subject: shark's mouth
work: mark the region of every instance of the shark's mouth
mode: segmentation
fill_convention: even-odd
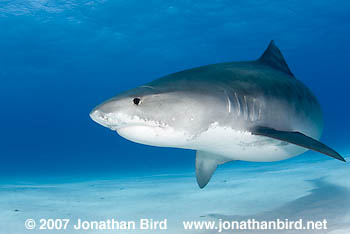
[[[169,125],[161,121],[147,120],[149,119],[142,118],[136,115],[132,116],[131,116],[124,114],[119,113],[117,114],[102,114],[98,112],[90,115],[93,120],[103,126],[109,128],[113,130],[117,130],[129,127],[141,126],[148,127],[161,128],[165,128],[169,127]]]
[[[114,120],[110,121],[111,125],[108,127],[114,130],[118,130],[127,128],[132,127],[139,127],[158,128],[163,129],[171,127],[169,125],[161,121],[157,121],[145,119],[135,115],[136,116],[131,116],[123,115],[119,114]]]
[[[171,147],[182,147],[188,144],[189,139],[188,135],[185,131],[174,128],[162,121],[151,120],[134,115],[132,116],[120,113],[114,114],[104,114],[94,113],[90,115],[92,119],[103,126],[115,131],[121,136],[127,139],[138,143],[156,146]]]

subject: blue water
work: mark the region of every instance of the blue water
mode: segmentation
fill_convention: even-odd
[[[325,127],[322,141],[341,152],[347,152],[350,136],[349,109],[350,14],[350,2],[345,0],[327,1],[323,0],[303,1],[228,1],[150,1],[74,0],[68,1],[34,0],[13,0],[0,2],[0,100],[1,112],[0,153],[1,157],[0,170],[3,182],[12,177],[28,177],[73,176],[130,175],[179,171],[193,171],[194,152],[176,149],[158,148],[136,144],[123,139],[113,132],[94,123],[87,115],[94,106],[122,91],[132,88],[167,74],[201,65],[230,61],[258,59],[272,38],[281,49],[293,73],[309,87],[318,98],[324,111]],[[324,155],[307,153],[300,156],[327,160]]]
[[[321,104],[324,113],[325,125],[322,141],[338,151],[349,161],[350,153],[349,63],[350,59],[350,2],[345,0],[287,0],[201,0],[155,1],[115,0],[1,0],[0,6],[0,233],[19,234],[25,233],[24,223],[26,219],[57,218],[100,220],[114,218],[134,220],[140,218],[168,218],[172,226],[166,233],[185,233],[180,222],[184,219],[224,219],[231,220],[258,217],[269,219],[275,218],[329,220],[329,234],[350,234],[350,169],[350,165],[311,151],[286,161],[267,163],[236,162],[220,166],[207,187],[202,190],[197,187],[194,171],[194,151],[153,147],[130,142],[92,121],[89,116],[91,109],[103,101],[123,91],[148,82],[167,74],[201,65],[232,61],[252,60],[259,57],[273,38],[281,50],[292,72],[315,93]],[[70,229],[64,233],[111,233],[101,232],[74,231]],[[41,230],[43,234],[53,232]]]

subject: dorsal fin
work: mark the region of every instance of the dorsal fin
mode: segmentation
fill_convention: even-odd
[[[284,72],[294,77],[293,73],[290,70],[281,52],[277,46],[275,44],[273,40],[271,40],[271,41],[267,48],[263,54],[259,59],[260,62],[267,64],[272,67],[276,69]]]

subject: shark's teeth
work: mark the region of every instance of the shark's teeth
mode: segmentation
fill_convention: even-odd
[[[119,113],[116,115],[111,115],[113,114],[106,115],[105,120],[109,122],[112,129],[115,130],[122,127],[137,125],[143,125],[152,127],[156,127],[165,128],[170,126],[164,122],[160,121],[149,120],[144,118],[140,118],[138,115],[130,116],[125,114]]]

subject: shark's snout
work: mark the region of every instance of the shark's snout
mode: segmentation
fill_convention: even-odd
[[[115,130],[131,125],[142,124],[141,118],[137,116],[135,112],[135,108],[137,108],[141,101],[139,98],[113,98],[101,104],[96,107],[90,112],[90,116],[92,120],[101,125],[110,129]]]
[[[92,120],[101,125],[108,128],[114,128],[118,123],[119,122],[115,117],[118,112],[119,108],[118,107],[118,101],[111,99],[97,106],[90,112],[90,116]]]
[[[110,121],[107,114],[96,108],[92,110],[89,115],[90,115],[90,118],[97,123],[105,127],[110,127],[111,125]]]

